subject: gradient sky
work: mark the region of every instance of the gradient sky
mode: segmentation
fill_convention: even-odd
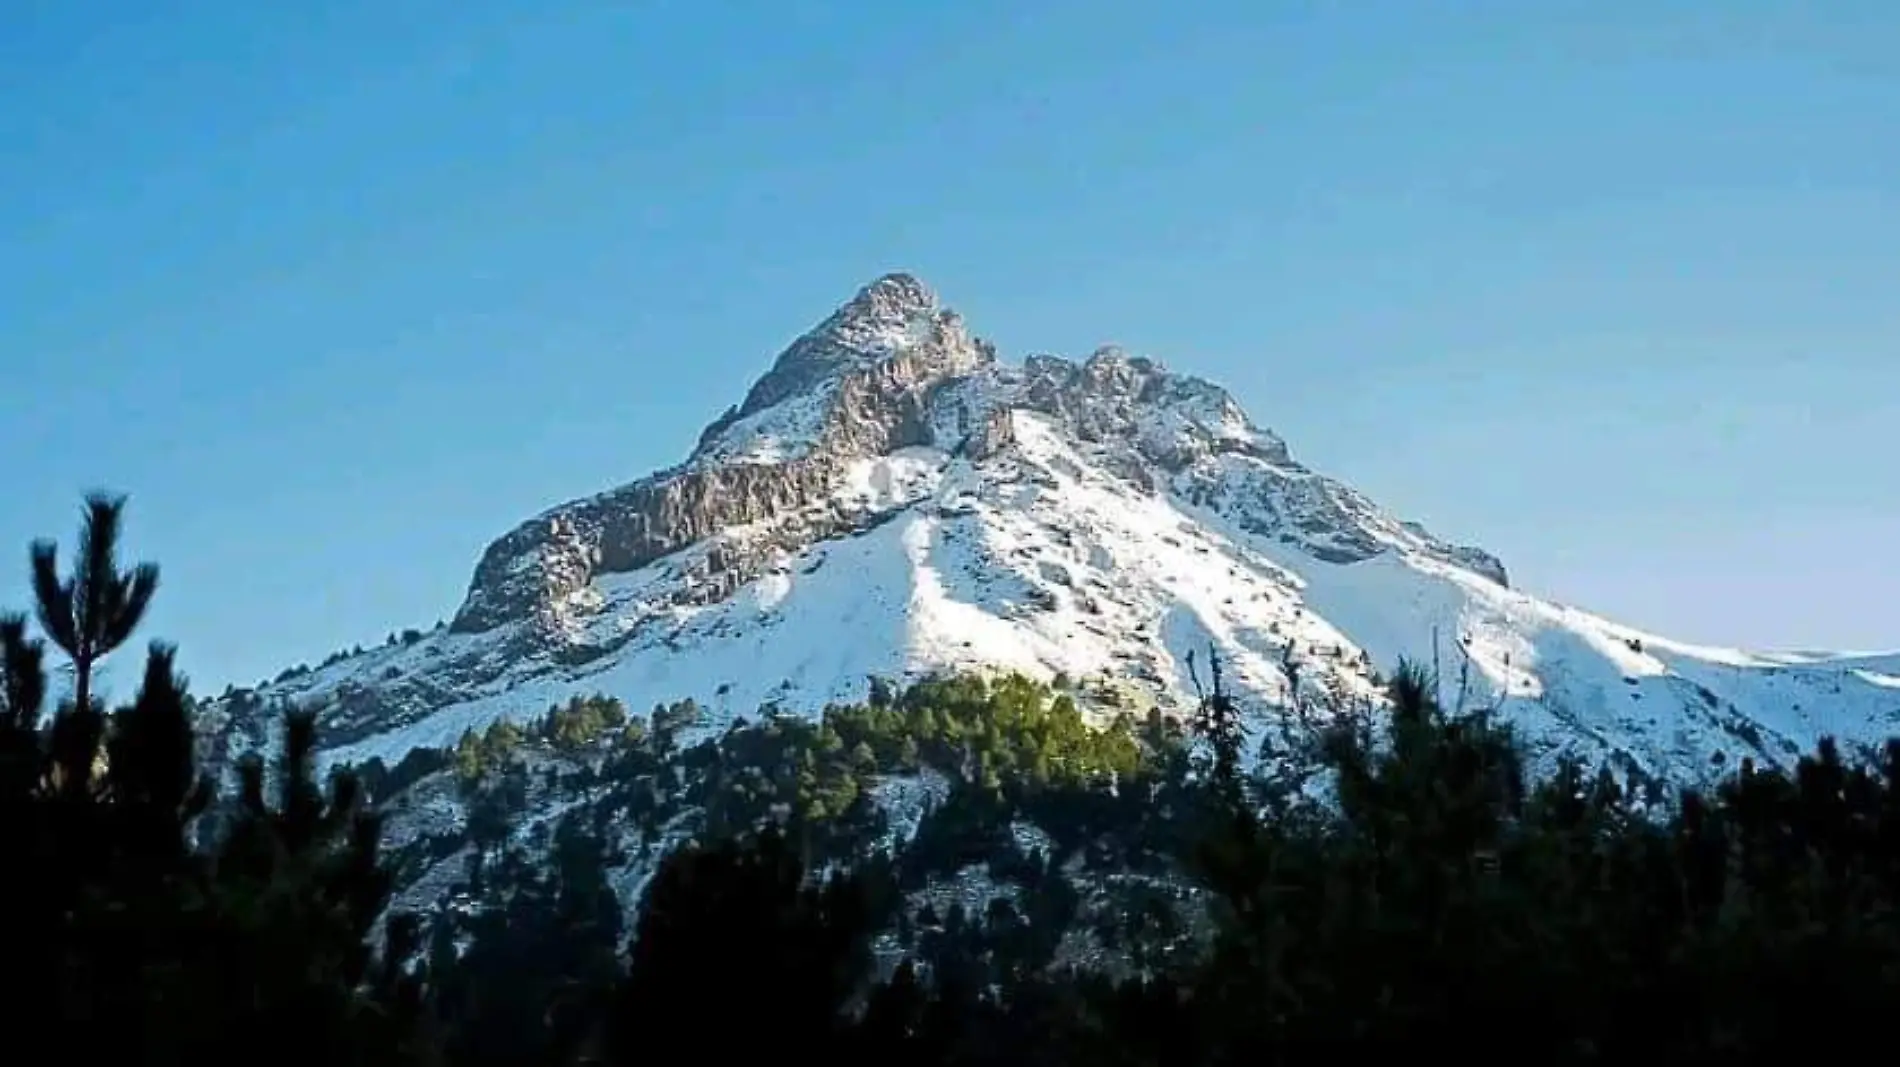
[[[312,3],[9,0],[0,7],[0,449],[11,459],[0,506],[0,603],[24,604],[26,541],[48,533],[70,544],[80,491],[98,485],[131,493],[129,550],[163,564],[166,582],[146,634],[177,639],[202,691],[452,614],[482,546],[531,513],[674,462],[789,340],[884,270],[917,272],[1010,357],[1116,342],[1226,384],[1303,458],[1442,533],[1497,551],[1522,587],[1681,638],[1764,647],[1900,647],[1900,4],[1521,0],[1459,4],[971,0],[889,3],[334,0]]]

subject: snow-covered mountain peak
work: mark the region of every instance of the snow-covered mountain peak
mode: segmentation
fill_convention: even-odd
[[[893,273],[873,281],[816,326],[798,338],[779,355],[768,372],[754,384],[737,410],[741,418],[772,406],[844,372],[887,360],[906,350],[935,342],[952,346],[966,338],[957,314],[941,306],[934,292],[910,274]]]
[[[409,746],[445,744],[500,717],[534,716],[572,693],[603,691],[639,708],[690,697],[716,713],[708,729],[767,705],[807,712],[863,695],[866,678],[997,667],[1082,680],[1095,709],[1181,708],[1193,700],[1187,652],[1215,647],[1262,720],[1288,699],[1286,665],[1323,693],[1364,697],[1400,655],[1437,663],[1517,720],[1540,752],[1575,751],[1668,775],[1703,775],[1735,753],[1782,762],[1826,732],[1848,739],[1880,737],[1900,724],[1900,669],[1878,659],[1777,659],[1674,643],[1512,590],[1503,564],[1485,550],[1449,542],[1300,463],[1222,387],[1111,346],[1078,361],[1045,354],[1006,364],[915,277],[881,277],[789,346],[681,465],[541,513],[494,541],[482,555],[451,625],[408,642],[345,657],[215,705],[229,745],[257,744],[265,729],[254,710],[277,698],[319,707],[336,758],[400,757]]]
[[[960,315],[940,304],[935,294],[913,275],[894,273],[880,277],[787,347],[741,401],[704,430],[693,455],[693,463],[774,462],[795,458],[818,446],[843,397],[871,376],[919,390],[943,378],[971,373],[994,361],[993,348],[970,335]]]

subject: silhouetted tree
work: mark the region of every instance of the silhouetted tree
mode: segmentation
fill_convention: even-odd
[[[615,997],[605,1045],[612,1062],[631,1065],[652,1058],[655,1040],[676,1034],[683,1020],[714,1018],[722,1005],[741,1011],[744,1025],[706,1024],[690,1035],[700,1057],[719,1062],[741,1062],[741,1056],[799,1057],[840,1055],[845,1045],[846,1010],[868,980],[870,932],[863,886],[842,872],[812,885],[794,847],[773,827],[753,837],[683,847],[666,857],[649,887],[631,947],[628,974]]]
[[[337,778],[327,803],[310,784],[315,723],[306,715],[288,722],[276,806],[265,804],[262,769],[249,764],[233,833],[206,850],[191,831],[213,795],[196,766],[192,706],[169,645],[152,644],[138,693],[108,718],[94,690],[96,665],[131,638],[156,588],[157,570],[148,564],[122,574],[115,563],[122,500],[90,496],[74,574],[61,580],[51,543],[34,544],[32,572],[42,626],[73,663],[76,693],[45,731],[39,721],[47,689],[43,650],[18,615],[0,619],[0,730],[0,913],[10,925],[0,968],[12,994],[0,1000],[0,1024],[17,1048],[48,1048],[69,1059],[164,1064],[246,1055],[272,1042],[298,1063],[415,1063],[426,1051],[414,1028],[423,993],[399,966],[417,946],[418,930],[405,916],[390,917],[383,960],[374,960],[366,940],[388,897],[388,876],[378,861],[376,821],[358,809],[353,779]]]
[[[129,638],[142,619],[157,588],[159,575],[157,565],[144,563],[122,572],[116,559],[125,497],[94,493],[86,498],[73,573],[62,579],[59,573],[56,542],[42,539],[31,545],[31,569],[38,617],[49,638],[69,656],[74,670],[74,708],[83,714],[94,711],[91,685],[96,665]]]
[[[488,870],[487,904],[465,921],[446,914],[438,918],[438,937],[467,936],[467,951],[452,957],[446,944],[438,949],[431,973],[451,1067],[478,1067],[570,1062],[601,1016],[610,987],[617,980],[622,921],[619,903],[606,880],[607,853],[600,830],[571,815],[558,823],[549,855],[542,857],[509,850]]]

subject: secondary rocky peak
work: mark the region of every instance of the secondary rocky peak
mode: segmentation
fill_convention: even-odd
[[[1132,355],[1120,345],[1108,344],[1098,347],[1084,363],[1084,372],[1092,377],[1114,377],[1134,375],[1146,375],[1165,370],[1149,358]]]
[[[1275,463],[1291,463],[1284,442],[1270,432],[1256,427],[1232,395],[1219,386],[1198,377],[1173,372],[1159,362],[1109,344],[1080,362],[1049,355],[1033,355],[1024,361],[1022,403],[1062,421],[1081,440],[1095,442],[1118,439],[1132,443],[1150,459],[1174,470],[1212,452],[1242,452]]]

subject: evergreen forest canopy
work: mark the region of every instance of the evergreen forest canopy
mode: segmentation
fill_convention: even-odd
[[[1185,726],[1151,715],[1091,727],[1059,684],[954,677],[889,687],[813,721],[770,714],[686,745],[699,711],[687,701],[637,717],[609,697],[571,700],[535,724],[499,724],[453,747],[317,777],[315,716],[291,712],[272,765],[246,758],[219,790],[199,766],[191,700],[168,645],[149,645],[137,693],[110,709],[95,685],[101,664],[129,655],[160,572],[119,562],[123,500],[90,496],[70,559],[49,541],[30,548],[34,614],[0,617],[0,915],[6,916],[9,1054],[162,1065],[261,1055],[302,1064],[545,1065],[822,1056],[832,1063],[1202,1065],[1323,1062],[1353,1048],[1581,1064],[1654,1058],[1738,1064],[1861,1051],[1900,994],[1900,741],[1862,759],[1824,743],[1789,773],[1744,764],[1717,786],[1655,804],[1608,773],[1572,764],[1533,778],[1508,727],[1487,712],[1441,707],[1434,678],[1399,664],[1385,716],[1340,715],[1308,730],[1270,778],[1243,771],[1238,712],[1213,673],[1198,716]],[[468,814],[461,832],[385,846],[387,804],[424,788],[444,789]],[[526,796],[554,785],[593,800],[536,829],[520,826]],[[455,886],[410,910],[392,906],[402,886],[460,856]],[[942,889],[975,867],[996,888],[979,905]],[[615,878],[650,869],[637,909],[623,910]],[[936,782],[926,804],[894,804],[897,785]]]

